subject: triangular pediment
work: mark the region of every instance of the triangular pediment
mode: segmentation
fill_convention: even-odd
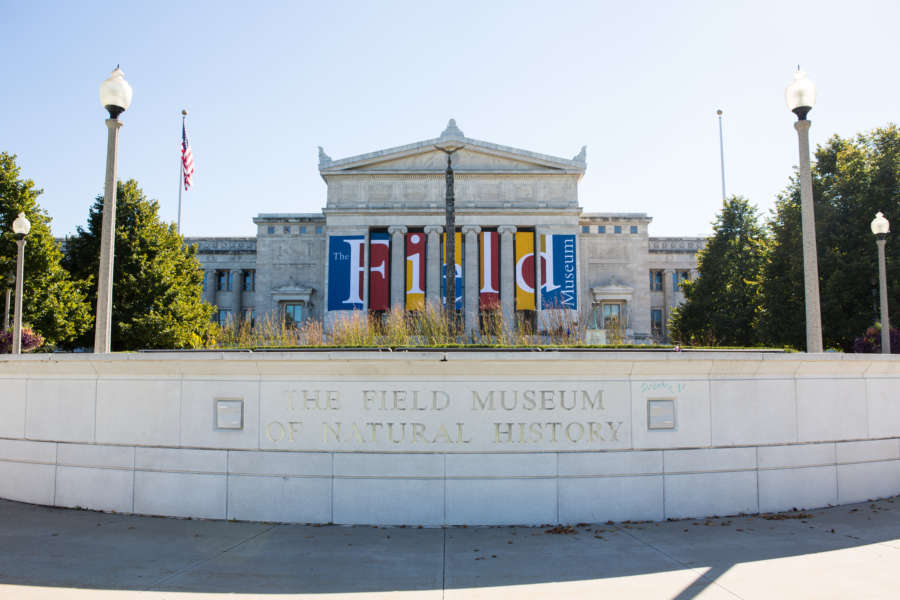
[[[571,160],[541,154],[464,137],[454,122],[441,137],[339,160],[332,160],[320,147],[319,168],[322,175],[358,174],[367,173],[379,174],[400,173],[436,173],[446,170],[447,155],[435,147],[449,144],[465,145],[453,155],[453,170],[462,173],[523,173],[527,172],[584,174],[586,167],[585,150]]]

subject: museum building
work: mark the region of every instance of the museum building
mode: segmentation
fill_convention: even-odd
[[[550,320],[543,311],[568,308],[575,319],[587,319],[588,335],[594,342],[605,342],[604,330],[611,317],[619,317],[627,340],[650,343],[667,339],[666,324],[670,310],[684,300],[679,285],[697,276],[696,252],[706,243],[703,237],[650,237],[651,216],[635,212],[584,213],[578,201],[578,185],[587,170],[586,148],[570,160],[466,138],[453,119],[438,138],[334,161],[320,146],[318,170],[327,187],[326,205],[321,214],[258,214],[256,237],[186,237],[186,243],[195,244],[205,273],[204,299],[218,308],[214,318],[220,321],[239,316],[252,321],[266,313],[296,324],[307,318],[323,320],[328,328],[340,315],[353,310],[381,311],[398,306],[414,311],[445,298],[445,207],[447,155],[440,147],[461,147],[451,158],[455,178],[456,222],[455,242],[456,304],[468,330],[476,330],[485,311],[500,310],[510,320],[514,310],[542,329]]]

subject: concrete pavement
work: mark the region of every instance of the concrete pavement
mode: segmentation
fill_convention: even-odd
[[[172,598],[255,597],[392,599],[397,598],[453,599],[612,598],[707,599],[900,598],[900,503],[892,499],[810,511],[812,518],[769,520],[757,516],[687,520],[671,522],[575,525],[576,534],[546,534],[546,528],[507,527],[430,529],[357,526],[313,526],[170,519],[59,509],[0,501],[0,596],[6,600],[22,598]]]

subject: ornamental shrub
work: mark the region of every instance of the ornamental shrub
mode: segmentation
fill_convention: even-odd
[[[21,333],[22,346],[21,349],[22,353],[29,352],[39,347],[44,343],[44,339],[40,334],[36,333],[29,327],[23,327]],[[4,330],[0,332],[0,354],[8,354],[12,352],[13,330]]]
[[[852,345],[852,349],[854,353],[882,353],[881,336],[881,330],[880,326],[874,326],[867,329],[864,335],[854,339]],[[889,334],[890,345],[892,354],[900,354],[900,330],[892,327]]]

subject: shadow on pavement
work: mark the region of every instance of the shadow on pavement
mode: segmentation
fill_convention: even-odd
[[[0,500],[0,597],[78,596],[77,590],[94,590],[85,597],[129,597],[151,590],[154,598],[198,594],[314,595],[333,594],[357,597],[526,598],[577,596],[640,597],[677,599],[760,596],[777,597],[888,597],[896,592],[900,567],[900,502],[888,499],[862,504],[807,511],[811,517],[773,521],[757,516],[685,520],[665,523],[573,524],[576,534],[555,534],[529,527],[427,529],[359,526],[311,526],[156,518],[51,508]]]

